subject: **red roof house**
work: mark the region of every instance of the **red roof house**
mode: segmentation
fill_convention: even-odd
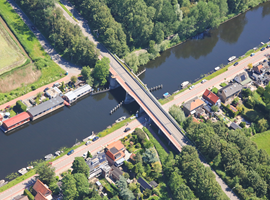
[[[3,124],[4,129],[7,131],[11,130],[29,121],[30,120],[30,116],[27,112],[23,112],[19,114],[4,121]]]
[[[118,162],[116,161],[120,161],[121,165],[124,160],[126,147],[125,149],[125,147],[122,143],[122,142],[118,140],[118,141],[112,143],[108,145],[106,149],[107,149],[106,152],[106,156],[109,162],[109,163],[114,164]],[[118,165],[117,163],[116,165]]]
[[[220,101],[219,97],[209,90],[207,88],[203,94],[203,98],[213,105],[216,105],[220,103]]]
[[[52,191],[48,188],[48,186],[44,184],[38,179],[34,185],[33,188],[36,193],[35,196],[35,200],[51,200],[52,198],[51,193],[52,195]]]

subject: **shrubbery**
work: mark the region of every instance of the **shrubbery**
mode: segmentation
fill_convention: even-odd
[[[27,106],[22,103],[22,101],[18,100],[16,103],[16,108],[19,112],[23,112],[26,111],[27,107]]]

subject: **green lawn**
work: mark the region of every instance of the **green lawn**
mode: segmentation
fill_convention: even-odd
[[[22,95],[31,91],[31,86],[33,85],[37,88],[57,80],[64,76],[65,71],[61,68],[54,62],[51,60],[50,56],[46,53],[33,33],[23,21],[19,16],[12,8],[9,3],[5,0],[0,0],[0,13],[1,17],[5,20],[10,29],[20,42],[23,47],[33,61],[39,60],[43,60],[48,66],[41,69],[42,74],[38,81],[32,84],[26,85],[28,86],[23,86],[12,91],[7,93],[0,93],[0,104],[3,104],[16,98],[22,96]]]
[[[259,149],[265,149],[269,156],[270,154],[270,130],[267,131],[262,133],[261,133],[254,135],[256,136],[251,137],[251,140],[255,142],[257,145]]]
[[[1,59],[0,66],[0,74],[4,73],[5,72],[17,67],[18,66],[23,64],[26,60],[26,59],[19,48],[15,42],[7,32],[2,24],[0,24],[0,61]]]

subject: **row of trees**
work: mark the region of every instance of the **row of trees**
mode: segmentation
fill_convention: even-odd
[[[184,125],[189,136],[195,143],[198,149],[206,158],[209,162],[226,181],[232,188],[233,186],[242,199],[260,198],[269,199],[270,195],[269,189],[270,179],[270,158],[266,151],[261,149],[259,151],[256,144],[249,139],[246,135],[249,135],[250,130],[246,128],[235,130],[236,131],[230,130],[221,122],[212,123],[210,120],[205,123],[197,124],[193,122],[191,117],[188,117]],[[186,170],[182,171],[186,173]]]
[[[78,25],[74,25],[64,18],[62,11],[58,8],[55,8],[55,0],[38,1],[40,0],[20,0],[18,2],[23,9],[32,19],[40,30],[45,34],[46,34],[51,43],[55,45],[53,46],[66,58],[82,66],[88,66],[93,67],[97,61],[99,53],[94,44],[88,38],[84,37]],[[42,66],[42,63],[38,63],[38,66]]]

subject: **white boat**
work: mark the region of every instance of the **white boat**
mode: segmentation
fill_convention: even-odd
[[[121,117],[114,122],[118,123],[126,119],[126,116],[123,116]]]
[[[49,154],[44,157],[46,159],[50,159],[54,157],[53,154]]]
[[[28,165],[27,170],[33,169],[35,167],[31,166],[29,166]]]
[[[216,67],[215,70],[216,71],[220,70],[220,67]]]
[[[181,85],[182,88],[188,85],[189,83],[189,81],[184,81]]]
[[[25,168],[23,168],[17,171],[22,175],[25,175],[23,174],[27,173],[27,169]]]
[[[236,56],[233,56],[229,58],[228,61],[230,62],[234,60],[235,58],[236,60]]]

